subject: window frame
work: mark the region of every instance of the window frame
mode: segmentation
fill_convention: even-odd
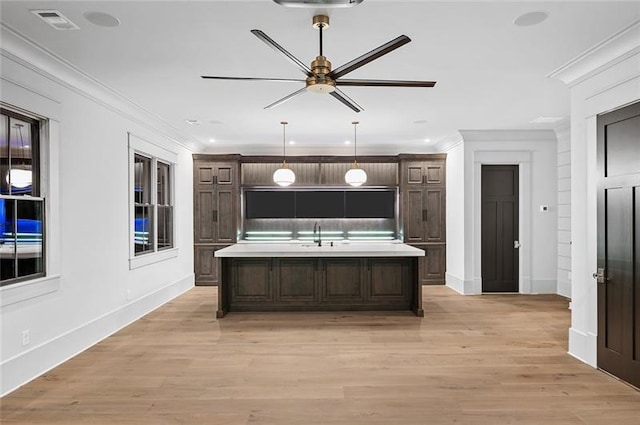
[[[44,179],[42,172],[48,168],[42,166],[43,157],[41,144],[47,124],[47,120],[22,111],[17,111],[2,103],[0,107],[0,115],[7,117],[7,130],[10,131],[11,118],[29,123],[30,129],[30,138],[27,142],[29,143],[31,152],[31,166],[32,178],[30,195],[23,195],[10,193],[6,195],[0,194],[0,198],[7,200],[14,200],[16,204],[14,208],[17,212],[17,202],[22,201],[30,201],[39,203],[42,217],[41,222],[41,271],[23,276],[19,276],[4,280],[0,280],[0,288],[10,287],[18,283],[28,283],[41,280],[49,275],[47,262],[48,242],[47,222],[48,218],[48,206],[46,200],[46,188],[43,183]],[[6,140],[11,150],[11,137]],[[10,170],[12,164],[8,164]],[[17,265],[17,256],[15,260]]]
[[[128,132],[129,158],[129,177],[128,182],[129,204],[129,268],[134,269],[176,257],[178,254],[176,225],[177,219],[175,211],[175,180],[178,154]],[[153,234],[153,249],[145,252],[135,253],[135,208],[137,204],[135,200],[135,159],[137,155],[147,158],[151,160],[151,176],[150,205],[152,210]],[[171,221],[171,234],[172,246],[158,249],[158,163],[168,164],[169,185],[168,183],[169,199],[172,214]]]

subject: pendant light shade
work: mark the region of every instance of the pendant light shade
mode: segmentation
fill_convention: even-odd
[[[286,161],[285,151],[286,143],[286,126],[288,123],[283,121],[281,123],[283,127],[283,161],[282,166],[273,173],[273,178],[274,182],[280,186],[289,186],[295,182],[295,173],[287,166]]]
[[[359,122],[355,121],[351,123],[354,125],[354,162],[352,168],[348,170],[345,174],[345,182],[352,186],[360,186],[367,181],[367,174],[363,169],[358,167],[357,160],[357,135],[356,128]]]

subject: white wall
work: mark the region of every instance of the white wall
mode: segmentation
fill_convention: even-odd
[[[450,171],[460,173],[460,169],[464,170],[464,213],[447,211],[447,232],[459,228],[464,229],[463,239],[458,235],[452,248],[449,247],[450,241],[448,232],[447,255],[459,255],[458,251],[462,247],[464,268],[447,270],[447,285],[464,294],[478,294],[482,292],[481,272],[480,221],[480,173],[482,164],[519,164],[520,190],[520,241],[522,245],[519,251],[520,263],[520,293],[556,293],[557,241],[557,223],[556,140],[553,131],[481,131],[461,131],[463,142],[463,149],[464,162],[461,168],[459,160],[454,162],[455,170]],[[543,213],[539,211],[539,205],[547,205],[550,211]],[[447,168],[451,161],[448,156]]]
[[[447,151],[446,182],[447,187],[446,206],[447,239],[446,252],[446,279],[447,285],[462,293],[465,279],[465,228],[464,224],[465,196],[464,192],[465,182],[464,143],[460,142]]]
[[[3,27],[1,56],[2,76],[1,82],[2,102],[49,119],[50,140],[44,144],[49,169],[44,171],[46,181],[48,241],[48,277],[35,282],[14,284],[0,289],[1,349],[0,356],[1,394],[5,394],[87,348],[193,286],[192,213],[192,153],[169,138],[165,129],[142,111],[31,45]],[[176,257],[133,270],[129,269],[129,200],[127,131],[177,154],[175,179]],[[25,329],[30,331],[30,343],[23,347],[21,334]]]
[[[569,353],[593,366],[597,367],[597,285],[592,276],[597,267],[597,169],[596,165],[597,115],[610,111],[640,100],[640,22],[636,22],[591,49],[550,75],[560,79],[571,87],[571,237],[572,241],[571,260],[572,279],[571,284],[572,308],[572,320],[569,332]]]
[[[557,290],[558,294],[562,295],[569,298],[571,297],[571,156],[571,141],[569,124],[556,128],[558,163],[557,175],[558,195],[557,201],[558,205],[558,256],[557,281],[558,285]]]

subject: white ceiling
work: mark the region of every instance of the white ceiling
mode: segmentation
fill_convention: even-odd
[[[640,2],[583,1],[553,2],[501,1],[444,2],[366,0],[357,7],[330,10],[331,26],[324,34],[324,52],[335,68],[404,33],[412,42],[349,74],[348,78],[437,80],[436,88],[376,88],[348,87],[341,89],[365,109],[358,115],[330,96],[307,93],[268,111],[262,108],[303,86],[297,83],[225,81],[203,80],[200,75],[288,78],[305,77],[295,67],[249,32],[259,28],[307,65],[318,53],[318,32],[311,27],[311,19],[319,10],[282,7],[271,1],[1,1],[1,22],[108,86],[141,107],[167,121],[178,130],[183,142],[201,152],[254,154],[279,153],[282,148],[282,120],[288,121],[287,138],[297,142],[287,146],[287,154],[350,154],[353,148],[343,143],[354,136],[351,122],[358,119],[358,153],[429,152],[442,149],[459,138],[458,130],[479,129],[550,129],[555,125],[530,123],[539,116],[569,117],[569,92],[562,82],[545,76],[617,31],[640,18]],[[31,9],[57,9],[80,27],[79,31],[55,31],[31,13]],[[112,28],[99,27],[87,21],[82,15],[89,11],[107,12],[119,18],[122,25]],[[525,12],[546,10],[550,17],[538,26],[518,27],[512,21]],[[199,120],[201,125],[188,125],[187,119]]]

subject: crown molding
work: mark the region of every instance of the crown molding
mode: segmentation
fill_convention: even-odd
[[[464,142],[529,142],[533,141],[538,142],[556,142],[555,130],[459,130],[460,133]]]
[[[548,78],[555,78],[559,79],[569,86],[573,86],[632,56],[640,53],[640,20],[637,20],[583,52],[575,58],[545,76]]]
[[[52,82],[60,85],[143,127],[192,152],[198,148],[200,142],[183,133],[163,119],[135,103],[89,74],[81,70],[57,55],[36,43],[4,23],[0,22],[0,55],[44,77]]]

